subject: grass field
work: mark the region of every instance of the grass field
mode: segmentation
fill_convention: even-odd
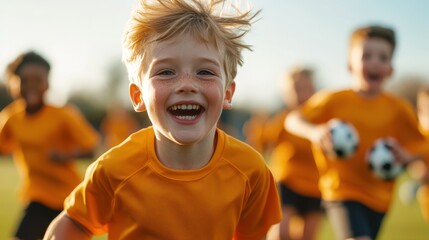
[[[417,203],[414,203],[409,206],[405,206],[397,199],[395,199],[392,209],[386,218],[382,228],[378,240],[429,240],[429,226],[422,218]],[[23,208],[17,200],[16,193],[19,179],[17,173],[11,160],[7,158],[0,158],[0,240],[9,239],[17,222]],[[325,220],[319,234],[318,240],[333,240],[335,239],[328,223]],[[83,172],[89,162],[83,161],[78,163],[82,172]],[[99,240],[108,238],[102,237],[94,238]],[[399,180],[404,182],[406,175]]]

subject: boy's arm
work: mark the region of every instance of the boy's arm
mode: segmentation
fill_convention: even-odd
[[[94,150],[76,150],[70,153],[66,153],[58,151],[52,150],[50,154],[50,159],[58,163],[64,163],[72,160],[84,158],[93,158],[95,154],[94,155]]]
[[[67,213],[63,211],[60,215],[53,220],[47,230],[43,239],[44,240],[65,240],[69,239],[72,240],[76,239],[85,240],[89,240],[92,238],[92,234],[84,227],[80,224],[75,221],[67,215]]]
[[[332,149],[332,142],[329,127],[327,123],[319,124],[314,124],[306,120],[302,114],[297,110],[293,110],[295,111],[290,112],[286,118],[284,124],[285,129],[290,132],[296,135],[306,139],[322,147],[322,149],[328,152]]]

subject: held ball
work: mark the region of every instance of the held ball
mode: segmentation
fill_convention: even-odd
[[[359,143],[359,139],[358,134],[352,125],[341,120],[335,119],[329,122],[333,146],[333,152],[337,158],[342,159],[346,159],[352,156],[356,151],[358,147]]]
[[[389,144],[388,139],[379,139],[375,141],[375,142],[368,152],[367,159],[369,167],[376,176],[381,179],[386,181],[395,179],[399,175],[402,173],[403,169],[402,165],[398,164],[395,160],[392,150],[392,148]]]

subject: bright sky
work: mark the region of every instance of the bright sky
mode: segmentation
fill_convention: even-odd
[[[429,77],[429,13],[429,1],[423,0],[398,1],[386,0],[312,1],[308,0],[253,0],[254,9],[262,9],[261,18],[246,37],[246,43],[253,45],[254,52],[244,51],[244,64],[236,78],[237,86],[234,105],[259,108],[263,107],[274,108],[280,104],[280,93],[281,80],[287,69],[296,64],[306,64],[315,67],[318,85],[330,88],[344,87],[351,83],[351,78],[346,69],[347,44],[350,33],[355,27],[372,23],[384,24],[397,29],[398,46],[394,61],[395,73],[393,80],[409,75]],[[76,0],[72,1],[56,0],[16,0],[12,1],[2,0],[0,4],[0,71],[4,72],[6,65],[20,53],[33,48],[46,57],[52,63],[51,84],[49,98],[51,102],[63,103],[72,91],[81,90],[99,92],[106,83],[108,67],[121,59],[121,36],[128,17],[137,0]]]

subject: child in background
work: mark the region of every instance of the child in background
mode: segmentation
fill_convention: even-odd
[[[393,73],[392,59],[396,43],[393,29],[380,26],[369,26],[356,29],[352,34],[349,49],[348,68],[354,79],[354,85],[349,89],[334,91],[325,91],[319,92],[312,97],[298,110],[288,115],[285,124],[288,130],[298,135],[308,139],[313,143],[314,154],[320,175],[319,186],[330,223],[339,239],[375,239],[385,215],[389,208],[392,198],[394,181],[384,181],[376,177],[367,165],[366,154],[376,140],[380,138],[390,138],[390,144],[396,159],[399,163],[406,164],[420,157],[429,150],[428,142],[419,130],[416,114],[408,102],[385,92],[382,88],[385,82]],[[332,119],[341,119],[352,124],[359,134],[360,142],[357,151],[349,160],[337,160],[332,153],[332,142],[328,122]]]
[[[417,192],[417,200],[419,204],[421,209],[422,215],[429,225],[429,165],[428,161],[424,162],[420,161],[421,162],[416,162],[410,165],[409,169],[410,174],[412,178],[418,180],[421,184]],[[420,124],[422,132],[429,138],[429,87],[425,86],[420,89],[417,95],[417,107],[418,117]]]
[[[231,103],[235,88],[237,65],[242,63],[241,50],[250,47],[242,42],[242,36],[247,32],[254,15],[249,12],[228,15],[225,1],[169,0],[147,1],[142,0],[133,15],[127,29],[124,42],[124,60],[127,66],[131,82],[129,92],[134,108],[137,112],[147,111],[153,126],[134,133],[123,143],[108,151],[89,167],[85,179],[72,193],[65,202],[65,211],[49,227],[44,239],[90,239],[92,235],[108,233],[109,239],[263,239],[270,226],[280,221],[281,215],[279,198],[273,177],[260,154],[253,149],[216,128],[222,110],[231,108]]]
[[[307,68],[295,67],[289,73],[285,79],[283,96],[285,105],[285,109],[278,113],[265,124],[263,140],[265,148],[269,155],[270,164],[278,184],[282,202],[283,217],[279,227],[280,239],[315,239],[321,218],[321,209],[320,192],[318,188],[318,182],[319,176],[312,153],[310,141],[294,135],[284,130],[284,121],[288,113],[292,110],[297,108],[313,95],[314,91],[313,80],[313,71]],[[301,226],[298,225],[297,218],[302,222]]]
[[[41,56],[34,52],[27,52],[19,56],[7,67],[7,82],[11,95],[17,99],[0,112],[0,153],[7,154],[12,153],[22,181],[20,192],[20,197],[27,206],[15,235],[15,239],[38,239],[42,238],[50,222],[62,211],[64,199],[79,183],[81,179],[76,168],[74,159],[81,157],[89,157],[98,143],[98,136],[96,132],[85,120],[77,110],[71,107],[56,107],[46,104],[44,100],[45,93],[48,89],[48,78],[50,67],[49,63]]]

